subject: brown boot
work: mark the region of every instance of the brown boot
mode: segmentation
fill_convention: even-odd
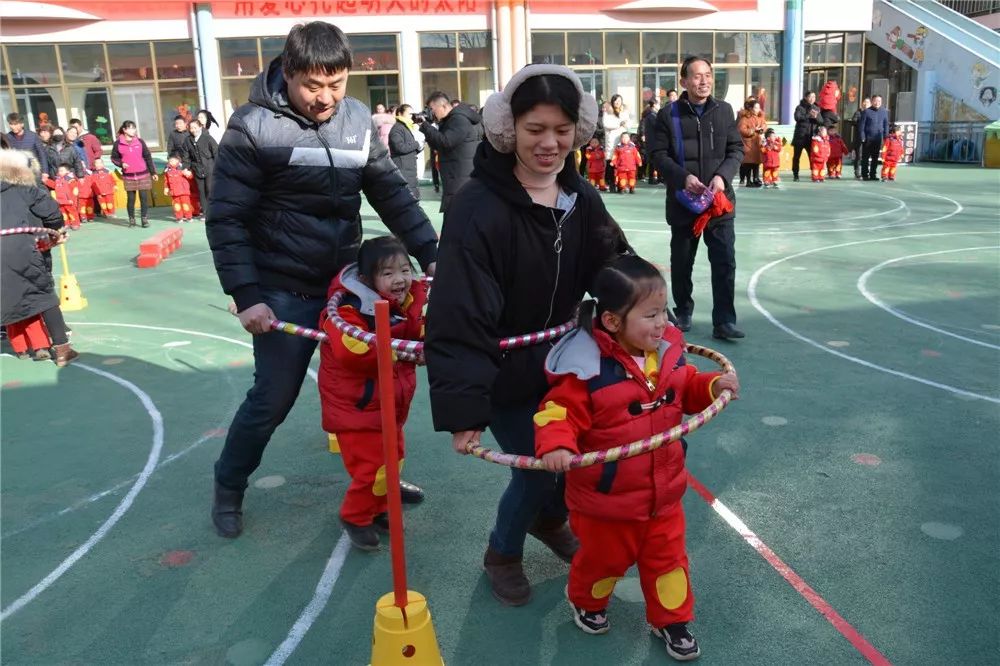
[[[521,557],[506,556],[488,547],[484,557],[484,568],[490,581],[494,597],[503,604],[511,606],[522,606],[531,600],[531,589],[530,584],[524,573]]]
[[[79,353],[73,349],[69,343],[66,343],[54,346],[55,356],[55,364],[59,367],[64,367],[75,360],[79,357]]]
[[[579,547],[579,542],[570,529],[568,522],[563,519],[555,519],[538,517],[527,533],[539,540],[563,561],[570,563]]]

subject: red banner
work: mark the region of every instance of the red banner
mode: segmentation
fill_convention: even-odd
[[[487,0],[269,0],[244,0],[233,2],[214,2],[212,6],[214,17],[240,17],[255,18],[313,16],[323,17],[350,16],[379,16],[425,14],[472,14],[485,13],[490,8]]]

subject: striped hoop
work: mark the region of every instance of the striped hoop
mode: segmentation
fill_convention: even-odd
[[[19,234],[47,234],[54,239],[61,236],[61,231],[44,227],[16,227],[14,228],[0,230],[0,237],[5,236]]]
[[[716,416],[728,405],[732,398],[731,391],[725,390],[706,409],[692,416],[670,430],[636,442],[605,450],[590,452],[574,456],[570,462],[570,468],[578,468],[625,459],[650,452],[696,431]],[[542,460],[531,456],[509,454],[492,450],[479,445],[469,446],[469,454],[500,465],[522,469],[545,470]],[[707,358],[717,363],[724,372],[735,372],[734,366],[724,355],[714,350],[689,343],[686,348],[687,352]]]

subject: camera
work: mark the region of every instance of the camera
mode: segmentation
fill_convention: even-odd
[[[412,118],[413,122],[419,124],[429,122],[429,116],[425,113],[416,113],[412,114]]]

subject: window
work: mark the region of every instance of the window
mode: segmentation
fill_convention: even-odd
[[[235,39],[233,40],[220,40],[219,45],[221,72],[223,77],[236,76],[254,76],[260,72],[260,65],[258,55],[258,39]]]
[[[50,88],[44,87],[13,88],[14,98],[17,104],[19,113],[28,118],[29,129],[36,130],[38,126],[46,122],[53,125],[64,125],[68,124],[69,117],[64,108],[62,91],[58,85]]]
[[[746,38],[746,33],[740,32],[720,32],[715,34],[715,55],[714,62],[717,64],[734,64],[746,62],[746,53],[747,49]]]
[[[139,43],[112,43],[107,45],[108,56],[111,70],[111,81],[135,81],[150,80],[154,78],[153,74],[152,61],[149,41]]]
[[[107,86],[91,86],[87,87],[68,87],[68,113],[71,118],[78,118],[82,120],[85,128],[99,138],[102,144],[109,145],[113,142],[116,129],[113,125],[110,94]]]
[[[175,42],[155,42],[154,47],[156,62],[157,77],[161,79],[196,79],[196,70],[194,54],[192,44],[186,41],[177,41]]]
[[[642,100],[643,104],[654,97],[658,98],[662,105],[666,100],[668,91],[672,89],[676,90],[678,85],[678,75],[676,67],[669,68],[643,68],[643,77]]]
[[[844,59],[844,33],[807,33],[805,37],[805,63],[842,63]]]
[[[63,76],[66,83],[76,83],[103,82],[108,80],[108,76],[103,44],[75,44],[60,46],[60,53]]]
[[[742,108],[746,98],[746,68],[737,67],[733,68],[716,68],[714,72],[715,84],[713,96],[727,102],[736,110]]]
[[[173,120],[176,115],[195,114],[200,107],[198,89],[196,82],[192,82],[162,83],[159,87],[159,105],[164,131],[169,133],[173,128]]]
[[[492,54],[491,33],[486,31],[479,31],[475,32],[459,32],[459,66],[465,68],[481,67],[490,70],[492,69]]]
[[[846,62],[853,63],[863,63],[863,45],[864,37],[863,33],[847,33],[846,38]]]
[[[777,120],[780,116],[780,98],[781,94],[780,67],[755,67],[750,69],[750,78],[749,95],[757,97],[761,104],[765,117],[771,120]]]
[[[150,149],[159,148],[161,141],[159,133],[159,127],[155,87],[150,84],[137,84],[139,85],[117,86],[113,89],[114,105],[116,112],[116,119],[120,123],[130,120],[136,123],[138,130],[138,135],[144,139]]]
[[[567,47],[569,58],[568,65],[587,66],[604,63],[603,44],[603,34],[599,32],[568,32],[567,37]]]
[[[365,71],[389,71],[398,70],[398,49],[395,35],[384,34],[386,35],[353,35],[349,39],[353,52],[354,66],[356,70]]]
[[[681,61],[691,56],[699,56],[712,61],[713,55],[713,33],[681,33]]]
[[[638,65],[640,60],[639,55],[639,33],[633,32],[611,32],[606,34],[605,38],[606,42],[606,60],[608,64],[633,65]]]
[[[420,38],[421,69],[438,68],[454,68],[458,67],[457,50],[457,40],[456,33],[421,33]]]
[[[492,35],[487,30],[449,33],[420,33],[422,82],[422,100],[402,100],[416,107],[421,106],[432,93],[438,91],[444,92],[452,99],[459,99],[464,103],[480,106],[494,89],[492,66]]]
[[[400,103],[398,75],[362,75],[356,74],[348,80],[348,94],[360,100],[367,105],[374,111],[376,104],[382,104],[387,108]]]
[[[778,64],[780,60],[782,46],[780,33],[749,33],[749,62],[755,64]]]
[[[438,91],[443,92],[451,99],[461,99],[458,95],[459,89],[458,79],[456,71],[450,71],[428,72],[422,72],[422,84],[423,98],[420,102],[420,106],[424,105],[431,94]]]
[[[462,70],[460,73],[460,98],[463,102],[480,107],[484,104],[486,100],[494,91],[494,84],[491,70]]]
[[[268,37],[259,39],[261,55],[263,69],[266,70],[272,61],[283,53],[284,45],[287,37]]]
[[[57,64],[54,46],[17,45],[7,47],[7,52],[10,62],[11,73],[14,84],[24,84],[28,85],[37,84],[47,85],[59,82],[59,70]]]
[[[533,32],[531,36],[532,54],[532,62],[536,64],[565,64],[565,33],[545,33]]]
[[[642,34],[643,48],[643,62],[647,64],[675,64],[679,63],[678,52],[678,34],[671,32],[648,32]]]
[[[248,102],[249,95],[253,80],[252,78],[245,78],[241,79],[223,79],[223,117],[228,119],[239,106]]]

